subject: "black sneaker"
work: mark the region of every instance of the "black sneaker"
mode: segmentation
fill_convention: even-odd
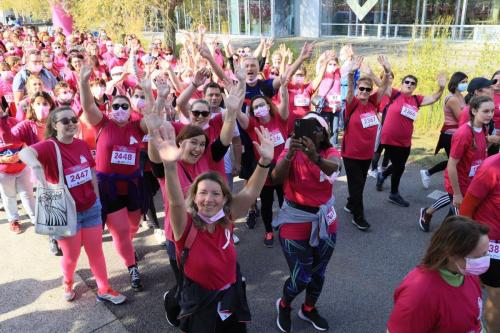
[[[134,289],[134,291],[142,291],[142,287],[143,288],[141,283],[139,269],[138,271],[137,265],[135,265],[128,268],[128,269],[130,277],[130,281],[132,289]]]
[[[352,214],[352,210],[351,209],[348,205],[349,204],[346,204],[343,209],[344,209],[344,211],[350,214]]]
[[[276,322],[278,327],[281,332],[285,332],[286,333],[291,332],[291,307],[284,307],[286,308],[281,307],[280,302],[281,302],[281,298],[279,298],[276,302],[276,308],[278,313]]]
[[[376,183],[376,187],[377,191],[382,191],[384,180],[385,182],[385,177],[384,177],[382,172],[378,172],[377,177]]]
[[[249,229],[254,229],[255,226],[257,221],[257,215],[255,211],[251,210],[251,212],[250,210],[247,216],[246,223],[246,224]]]
[[[421,208],[420,211],[419,225],[422,231],[427,232],[430,230],[430,224],[432,216],[431,214],[427,214],[426,212],[427,208]]]
[[[273,247],[274,240],[274,236],[273,232],[266,232],[265,234],[264,243],[266,247],[271,248]]]
[[[359,218],[361,219],[352,219],[352,224],[353,224],[360,230],[364,231],[370,228],[370,224],[363,218]]]
[[[62,256],[63,254],[61,249],[58,245],[58,244],[57,240],[53,238],[49,238],[49,249],[52,254],[56,256]]]
[[[180,323],[178,316],[180,312],[180,306],[175,298],[172,293],[176,292],[175,291],[175,287],[174,289],[169,290],[165,293],[163,297],[164,299],[165,316],[167,320],[167,321],[171,326],[178,327]]]
[[[320,331],[325,331],[329,329],[329,326],[327,320],[320,316],[316,308],[314,308],[310,311],[304,311],[302,306],[298,313],[299,318],[306,321],[310,322],[313,326],[316,329]]]
[[[398,193],[391,193],[388,198],[389,202],[390,202],[402,207],[409,207],[410,203],[403,199],[401,195]]]

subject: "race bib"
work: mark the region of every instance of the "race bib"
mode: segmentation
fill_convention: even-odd
[[[361,113],[360,116],[363,129],[364,128],[370,128],[368,127],[378,126],[379,124],[378,118],[376,117],[375,113],[371,112],[367,112],[369,113]]]
[[[341,96],[339,95],[327,95],[326,98],[329,105],[332,106],[336,104],[340,104],[341,100]]]
[[[310,105],[310,98],[305,95],[295,95],[294,100],[294,106],[305,107]]]
[[[64,170],[65,177],[68,188],[72,188],[88,182],[92,180],[91,170],[88,162],[68,168]]]
[[[402,115],[414,121],[417,117],[418,110],[416,107],[406,104],[402,107],[401,111],[401,115]]]
[[[4,96],[6,101],[8,102],[6,103],[12,103],[14,101],[14,97],[12,93],[8,93],[10,94],[5,94]]]
[[[135,148],[128,147],[115,145],[113,148],[111,159],[111,163],[114,164],[127,165],[131,165],[131,166],[135,165],[136,156],[136,152]]]
[[[482,160],[477,160],[472,163],[471,168],[469,173],[469,177],[474,177],[476,173],[477,169],[478,169],[482,162]]]
[[[283,137],[283,136],[280,131],[274,131],[270,133],[271,139],[273,141],[274,145],[274,147],[278,146],[286,142],[285,141]]]
[[[500,260],[500,241],[492,240],[490,240],[489,245],[488,253],[491,259]]]
[[[333,206],[328,210],[328,212],[326,218],[328,226],[329,225],[331,225],[334,221],[335,223],[336,217],[337,217],[336,212]]]

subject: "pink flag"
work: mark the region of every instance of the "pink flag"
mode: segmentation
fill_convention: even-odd
[[[67,36],[71,34],[73,29],[73,20],[71,16],[64,9],[60,3],[54,3],[51,8],[52,12],[52,19],[54,28],[60,27],[62,28],[65,35]]]

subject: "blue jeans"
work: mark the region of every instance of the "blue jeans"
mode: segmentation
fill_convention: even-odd
[[[290,270],[290,276],[285,282],[283,289],[283,299],[287,305],[291,304],[295,297],[306,289],[305,304],[309,306],[314,306],[321,293],[324,282],[326,268],[333,253],[336,242],[336,234],[334,233],[329,235],[329,239],[319,241],[319,245],[316,247],[309,246],[309,239],[305,240],[291,240],[280,238],[281,246]]]
[[[102,225],[101,210],[101,203],[99,197],[91,208],[81,212],[77,212],[77,230],[80,230],[80,228],[89,228],[97,226]]]

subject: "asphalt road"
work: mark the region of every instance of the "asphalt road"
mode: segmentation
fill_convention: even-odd
[[[330,323],[330,332],[383,332],[392,307],[393,292],[405,274],[419,262],[431,235],[421,232],[417,225],[419,207],[430,204],[433,200],[425,197],[435,189],[442,190],[442,174],[434,175],[430,190],[424,190],[421,185],[417,165],[410,165],[404,175],[401,184],[401,193],[412,205],[408,208],[397,207],[387,201],[389,181],[385,183],[383,192],[376,192],[374,179],[369,177],[365,193],[366,217],[373,227],[367,232],[358,231],[350,222],[350,216],[341,209],[345,203],[347,191],[346,177],[340,177],[335,184],[336,208],[339,219],[339,225],[336,248],[327,270],[324,288],[317,305],[320,312]],[[130,299],[125,305],[108,307],[130,332],[176,332],[164,319],[162,296],[165,290],[173,285],[174,278],[170,271],[166,251],[154,241],[151,230],[141,228],[135,243],[141,260],[139,264],[145,288],[144,292],[136,293],[130,289],[125,268],[111,246],[110,235],[105,235],[105,248],[108,267],[113,287],[125,293]],[[248,230],[244,223],[239,224],[236,232],[242,241],[237,246],[239,261],[247,281],[247,291],[253,318],[248,332],[270,332],[277,331],[275,323],[276,316],[274,304],[281,293],[283,283],[288,275],[288,269],[278,243],[271,249],[263,247],[264,229],[260,219],[255,230]],[[294,332],[316,332],[309,324],[300,320],[296,314],[303,299],[301,294],[293,305],[292,323]],[[81,256],[78,273],[91,287],[95,287],[85,256]],[[444,209],[435,215],[433,231],[446,213]]]

